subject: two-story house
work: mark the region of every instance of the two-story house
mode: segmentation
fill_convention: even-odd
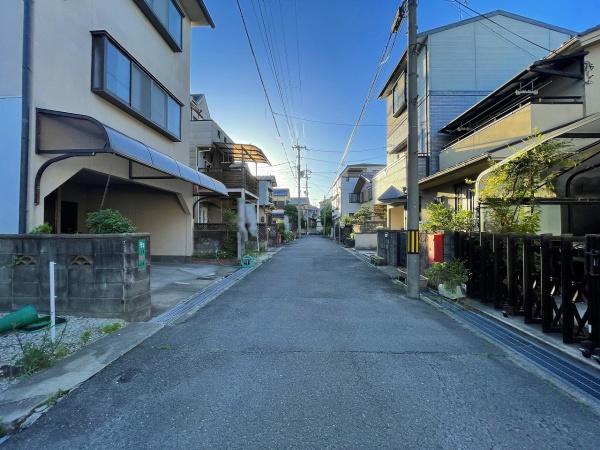
[[[418,34],[417,82],[419,178],[425,177],[440,171],[440,151],[450,140],[447,134],[439,132],[445,124],[486,96],[502,82],[533,61],[545,56],[545,48],[555,48],[575,34],[569,30],[500,10],[430,30]],[[388,204],[388,224],[403,229],[406,180],[406,148],[408,135],[406,85],[406,51],[381,91],[379,98],[385,99],[387,115],[387,166],[373,178],[373,195],[377,202]],[[525,37],[529,42],[514,35]]]
[[[355,214],[362,204],[370,204],[372,197],[372,191],[369,195],[369,189],[370,180],[377,176],[378,172],[386,167],[382,164],[349,164],[333,182],[330,199],[331,203],[333,226],[339,226],[341,219],[345,216],[351,216]]]
[[[197,26],[215,26],[202,0],[68,0],[58,1],[4,0],[0,4],[0,127],[2,153],[5,157],[0,172],[5,188],[0,201],[0,233],[26,232],[46,221],[58,233],[85,233],[86,213],[107,208],[119,210],[132,220],[138,231],[151,232],[153,256],[178,257],[192,255],[192,222],[193,190],[212,196],[228,195],[223,184],[189,167],[189,120],[184,120],[189,93],[191,32]]]
[[[259,223],[268,224],[272,224],[272,212],[274,208],[273,189],[277,186],[276,177],[272,175],[257,176],[258,181],[259,195]]]
[[[189,163],[199,171],[224,184],[227,190],[228,198],[217,198],[200,191],[195,191],[194,214],[195,224],[223,223],[223,211],[228,209],[233,211],[237,211],[237,199],[242,198],[248,203],[255,205],[258,213],[259,195],[259,184],[257,178],[252,172],[256,173],[258,164],[271,164],[262,150],[254,145],[234,143],[233,141],[211,116],[204,94],[193,94],[190,98],[190,130]]]
[[[419,181],[424,204],[435,199],[457,209],[466,209],[479,212],[481,204],[476,197],[477,185],[485,182],[485,176],[494,170],[493,164],[535,148],[526,138],[541,131],[544,141],[556,139],[565,144],[567,149],[576,153],[577,166],[558,177],[554,194],[537,200],[541,205],[541,232],[558,234],[563,233],[596,233],[600,228],[600,186],[597,182],[600,146],[600,86],[595,81],[596,72],[600,66],[600,27],[595,27],[574,37],[542,58],[529,65],[515,76],[506,81],[479,102],[443,126],[440,131],[447,134],[452,141],[440,152],[440,171]],[[466,179],[479,181],[474,184],[465,182]],[[481,214],[481,225],[486,225]]]

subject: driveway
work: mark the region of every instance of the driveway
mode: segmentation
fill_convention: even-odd
[[[361,262],[327,239],[311,236],[289,246],[184,323],[162,330],[69,395],[29,428],[5,443],[7,448],[232,448],[507,448],[598,448],[600,416],[545,380],[516,364],[506,353],[427,304],[402,297],[387,276]]]

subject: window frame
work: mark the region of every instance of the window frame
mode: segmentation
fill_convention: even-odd
[[[182,117],[181,108],[185,105],[144,67],[105,30],[91,32],[92,38],[91,90],[93,92],[145,124],[174,142],[181,142],[181,133],[182,129],[181,120]],[[151,92],[153,85],[159,88],[165,93],[167,100],[165,103],[165,126],[163,127],[151,119],[151,114],[152,106],[150,102],[149,115],[147,116],[133,107],[132,100],[133,87],[132,82],[134,66],[150,79]],[[107,88],[106,82],[107,60],[107,47],[110,43],[125,56],[130,61],[129,72],[129,102],[127,103],[116,94]],[[171,98],[180,107],[178,134],[173,134],[168,128],[168,99]],[[98,55],[98,47],[102,48]]]
[[[170,48],[175,52],[181,53],[183,48],[183,20],[186,16],[179,4],[174,0],[166,0],[173,5],[181,17],[181,21],[179,42],[173,37],[168,28],[168,24],[163,24],[161,20],[150,5],[149,5],[147,0],[133,0],[139,8]]]
[[[402,72],[398,78],[392,90],[392,113],[394,117],[398,117],[407,108],[406,81],[406,72]],[[401,104],[397,105],[396,100],[397,95],[402,100]],[[399,86],[402,80],[402,87],[401,85],[402,92],[398,94]]]

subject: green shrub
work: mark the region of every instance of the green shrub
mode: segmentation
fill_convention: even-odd
[[[86,225],[88,228],[90,233],[97,234],[129,233],[135,232],[135,228],[132,222],[127,218],[122,215],[119,211],[110,209],[104,209],[97,211],[88,213],[86,220]]]
[[[115,322],[111,324],[107,324],[100,327],[100,331],[105,334],[110,334],[115,332],[121,329],[123,325],[119,322]]]
[[[474,216],[472,211],[462,210],[457,211],[441,203],[435,201],[429,203],[425,208],[427,219],[422,226],[422,230],[426,232],[451,231],[473,231],[475,227],[475,223]]]
[[[457,259],[441,263],[434,263],[429,268],[425,270],[425,276],[436,286],[442,283],[447,290],[453,291],[462,284],[466,283],[469,279],[470,274],[464,265],[464,261]]]
[[[50,234],[53,232],[53,228],[50,224],[46,223],[43,223],[33,228],[29,233],[30,234]]]

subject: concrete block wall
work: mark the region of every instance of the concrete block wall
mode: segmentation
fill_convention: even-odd
[[[150,318],[151,301],[150,290],[150,234],[132,234],[97,235],[0,235],[0,311],[13,311],[27,305],[32,305],[41,312],[49,312],[49,261],[55,261],[56,310],[58,314],[65,314],[95,317],[120,318],[129,321],[144,321]],[[145,255],[140,247],[145,246]]]

